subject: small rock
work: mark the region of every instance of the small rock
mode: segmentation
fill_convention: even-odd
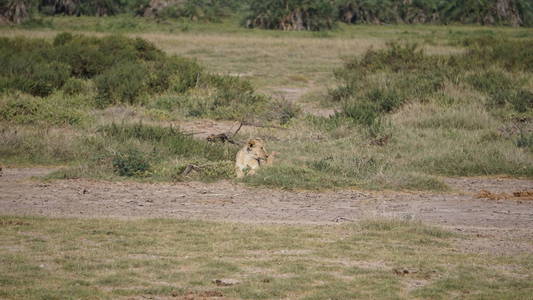
[[[402,276],[407,275],[413,273],[417,273],[417,271],[415,270],[411,270],[404,268],[397,268],[393,269],[393,271],[396,275],[398,275]]]
[[[218,286],[229,286],[234,285],[240,283],[240,281],[233,279],[216,279],[212,281]]]

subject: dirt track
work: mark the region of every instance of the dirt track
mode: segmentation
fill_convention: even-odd
[[[57,217],[168,218],[178,218],[263,223],[284,223],[321,224],[356,221],[364,218],[381,217],[393,217],[420,220],[426,223],[441,225],[460,231],[486,238],[486,244],[478,246],[496,251],[533,251],[533,202],[532,197],[495,200],[477,198],[478,191],[484,190],[496,193],[510,193],[523,190],[533,190],[533,181],[529,180],[485,178],[451,178],[445,180],[455,191],[447,193],[401,192],[375,192],[348,190],[318,193],[310,192],[294,192],[247,187],[229,182],[221,182],[210,184],[196,182],[156,184],[129,182],[110,182],[90,180],[63,180],[46,183],[30,178],[47,174],[51,169],[39,168],[25,169],[5,169],[0,181],[0,215],[33,215]]]

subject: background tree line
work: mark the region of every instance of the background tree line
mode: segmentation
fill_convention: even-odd
[[[0,0],[0,23],[21,23],[33,14],[50,15],[75,15],[108,16],[123,13],[130,13],[138,16],[162,18],[184,18],[197,21],[215,22],[230,16],[241,16],[243,26],[254,28],[289,30],[320,30],[333,28],[337,22],[352,24],[368,24],[427,23],[442,24],[459,23],[489,25],[533,26],[533,1],[529,0]]]

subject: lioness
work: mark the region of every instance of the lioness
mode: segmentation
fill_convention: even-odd
[[[258,138],[250,139],[242,149],[237,153],[236,158],[236,162],[235,166],[237,178],[242,178],[246,174],[251,175],[255,174],[256,170],[263,165],[271,165],[273,161],[274,156],[276,153],[274,152],[269,155],[266,151],[264,146],[265,144],[263,140]]]

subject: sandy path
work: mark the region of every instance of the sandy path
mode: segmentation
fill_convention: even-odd
[[[263,223],[283,223],[322,224],[353,221],[374,217],[393,217],[420,220],[426,223],[441,225],[486,238],[488,244],[500,245],[496,248],[533,251],[533,200],[522,199],[502,200],[479,199],[475,196],[481,189],[497,193],[524,190],[533,190],[533,180],[486,178],[462,178],[446,179],[447,183],[454,188],[455,192],[445,193],[403,192],[374,192],[350,190],[318,193],[312,192],[294,192],[247,187],[229,182],[220,182],[212,184],[196,182],[155,184],[132,182],[111,182],[81,179],[77,180],[61,180],[45,183],[30,178],[47,174],[51,169],[39,168],[25,169],[5,169],[0,181],[0,215],[33,215],[57,217],[176,218]],[[515,243],[526,238],[524,243]]]

